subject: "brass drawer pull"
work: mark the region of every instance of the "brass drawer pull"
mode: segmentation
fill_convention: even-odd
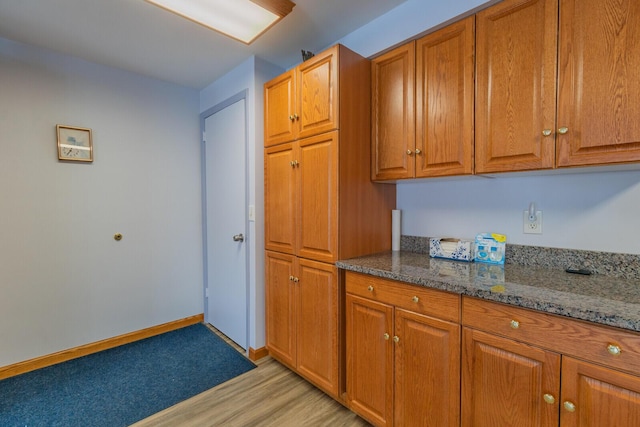
[[[569,412],[575,412],[576,409],[575,404],[569,401],[565,401],[563,404],[564,408]]]
[[[414,303],[418,303],[419,302],[419,298],[417,296],[413,296],[412,299],[412,300]]]
[[[546,393],[548,394],[544,394],[543,397],[544,401],[549,404],[554,404],[555,402],[555,398],[553,395]]]
[[[519,322],[515,320],[511,320],[510,323],[511,328],[516,329],[518,329],[520,324],[519,323]]]
[[[617,345],[613,344],[609,344],[607,347],[608,352],[613,355],[616,356],[620,355],[621,351],[622,351],[620,347]]]
[[[367,289],[369,292],[373,292],[374,291],[374,287],[371,285],[369,285]]]

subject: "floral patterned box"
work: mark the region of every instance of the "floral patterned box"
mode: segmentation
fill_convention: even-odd
[[[453,238],[430,238],[430,249],[429,253],[431,257],[450,259],[469,262],[474,260],[475,252],[474,240],[470,240]]]

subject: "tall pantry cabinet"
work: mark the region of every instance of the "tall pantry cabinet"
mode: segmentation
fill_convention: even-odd
[[[334,264],[338,260],[391,249],[391,210],[395,208],[395,186],[371,183],[370,178],[370,61],[340,45],[336,45],[265,84],[265,222],[266,342],[270,355],[279,360],[335,398],[341,399],[344,388],[343,356],[340,351],[343,334],[343,280]]]

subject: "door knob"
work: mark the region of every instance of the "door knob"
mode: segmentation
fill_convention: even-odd
[[[233,241],[239,242],[243,242],[244,240],[244,238],[243,234],[238,234],[233,236]]]

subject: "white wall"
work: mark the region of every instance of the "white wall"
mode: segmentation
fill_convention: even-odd
[[[249,255],[249,286],[250,290],[249,313],[249,346],[255,350],[265,346],[264,267],[264,193],[263,130],[264,115],[263,90],[264,83],[284,71],[284,70],[256,57],[251,57],[233,70],[204,89],[200,92],[200,112],[202,113],[242,91],[248,90],[247,98],[248,124],[247,141],[248,168],[247,175],[249,204],[255,207],[255,221],[250,221],[248,233]]]
[[[472,237],[478,232],[493,231],[507,234],[509,242],[530,245],[640,254],[640,228],[637,224],[637,214],[640,210],[640,172],[596,173],[569,175],[522,177],[522,175],[506,174],[493,179],[474,177],[451,180],[409,181],[397,185],[397,208],[403,210],[402,233],[406,235]],[[431,2],[426,8],[423,0],[409,0],[392,11],[338,41],[364,56],[371,56],[453,18],[469,10],[485,7],[488,2],[481,0],[464,0],[453,2]],[[543,235],[525,235],[522,231],[522,211],[528,208],[530,201],[543,211]]]
[[[6,40],[0,40],[0,367],[203,312],[198,92]],[[55,124],[93,128],[95,161],[91,164],[60,163],[57,158]],[[124,239],[117,243],[112,235],[122,232]]]

